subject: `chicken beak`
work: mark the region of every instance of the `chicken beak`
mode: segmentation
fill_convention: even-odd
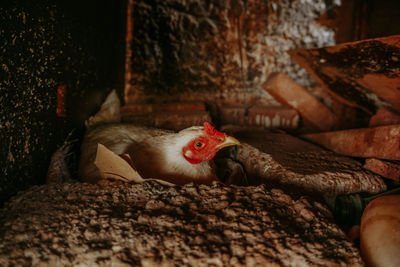
[[[216,146],[216,148],[221,149],[225,147],[236,145],[240,145],[239,139],[238,141],[236,138],[229,136],[226,135],[225,138],[225,140],[221,143]]]

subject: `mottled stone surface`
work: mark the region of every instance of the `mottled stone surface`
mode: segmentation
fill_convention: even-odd
[[[333,222],[331,212],[322,204],[306,197],[294,198],[277,189],[268,190],[265,186],[249,187],[224,186],[218,183],[211,185],[186,185],[182,187],[166,187],[153,182],[146,182],[142,184],[108,183],[104,185],[77,183],[56,184],[34,187],[16,196],[0,210],[0,266],[23,265],[27,266],[38,265],[42,266],[69,265],[102,266],[160,265],[171,266],[264,266],[268,264],[274,266],[361,266],[362,262],[358,251]]]
[[[83,122],[100,104],[107,92],[107,88],[117,88],[118,71],[123,67],[123,59],[118,48],[124,36],[119,36],[119,22],[124,20],[121,1],[62,1],[40,0],[35,1],[25,0],[1,1],[0,10],[0,144],[0,204],[19,190],[25,189],[34,184],[43,183],[51,155],[62,142],[73,126],[81,126]],[[67,90],[65,102],[67,118],[58,118],[56,113],[57,105],[57,89],[58,85],[65,85]],[[119,88],[122,92],[122,83]]]
[[[205,99],[211,101],[218,97],[239,101],[244,101],[243,91],[247,91],[247,100],[263,97],[273,102],[260,87],[271,72],[285,72],[302,85],[306,86],[312,83],[310,76],[290,59],[287,50],[297,48],[323,47],[334,44],[334,31],[316,22],[320,15],[333,6],[340,4],[340,1],[282,0],[276,1],[250,0],[246,1],[236,0],[214,0],[210,1],[188,0],[154,0],[148,1],[137,0],[131,1],[133,26],[132,33],[132,40],[128,45],[130,50],[125,98],[126,102],[139,102],[144,100],[159,101],[175,95],[175,98],[190,99]],[[164,95],[161,100],[159,94]]]

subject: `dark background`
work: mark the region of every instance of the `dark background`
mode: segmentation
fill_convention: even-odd
[[[114,87],[122,96],[123,86],[125,11],[125,1],[76,0],[68,1],[31,0],[20,1],[0,0],[0,11],[0,168],[0,204],[18,191],[44,182],[51,154],[60,146],[71,129],[75,128],[77,135],[82,129],[83,121],[96,110],[106,94]],[[66,107],[67,118],[59,118],[56,113],[57,103],[57,89],[58,85],[66,85],[67,91]]]

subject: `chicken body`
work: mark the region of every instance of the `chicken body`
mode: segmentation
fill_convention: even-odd
[[[81,150],[81,156],[79,170],[79,174],[82,179],[89,182],[96,182],[101,179],[98,169],[94,164],[98,143],[102,144],[112,151],[117,154],[129,154],[134,164],[134,166],[141,176],[145,178],[155,178],[178,184],[183,184],[191,182],[198,183],[210,183],[217,180],[214,163],[212,159],[217,151],[224,147],[239,144],[239,142],[234,138],[217,131],[209,124],[205,122],[204,126],[195,126],[188,128],[176,133],[158,129],[153,129],[126,124],[122,124],[102,125],[88,131],[84,138]]]

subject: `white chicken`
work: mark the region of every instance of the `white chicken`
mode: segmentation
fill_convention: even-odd
[[[222,148],[239,144],[238,140],[234,138],[216,130],[211,124],[205,122],[203,126],[194,126],[183,130],[177,133],[171,132],[165,130],[153,129],[126,124],[111,124],[98,126],[88,131],[84,138],[81,148],[81,155],[79,167],[79,175],[83,181],[96,182],[101,179],[100,173],[94,163],[98,143],[102,144],[112,151],[117,154],[129,154],[133,162],[135,168],[143,178],[154,178],[167,181],[176,184],[185,184],[190,182],[207,184],[212,182],[218,180],[216,173],[214,164],[212,160],[218,151]]]

